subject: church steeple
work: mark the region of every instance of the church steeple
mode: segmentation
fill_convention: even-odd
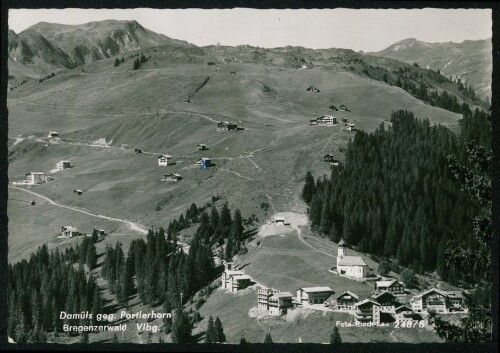
[[[337,264],[337,268],[340,261],[344,256],[344,254],[345,242],[341,239],[338,244],[338,249]]]

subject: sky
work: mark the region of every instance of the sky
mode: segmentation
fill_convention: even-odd
[[[81,24],[89,22],[109,19],[122,20],[136,20],[143,26],[155,32],[177,39],[184,40],[199,46],[218,44],[234,46],[244,44],[269,48],[291,45],[316,49],[325,48],[345,48],[357,51],[362,50],[366,52],[381,50],[402,39],[413,38],[427,42],[461,42],[465,40],[473,40],[486,39],[492,37],[492,15],[490,9],[344,9],[246,9],[242,8],[230,9],[78,9],[9,9],[9,28],[17,33],[41,21],[64,24]]]

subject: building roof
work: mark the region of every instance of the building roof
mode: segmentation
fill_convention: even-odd
[[[203,157],[201,158],[200,158],[196,161],[206,160],[204,161],[210,160],[212,160],[208,157]]]
[[[345,244],[345,243],[343,239],[341,239],[338,244],[340,246],[346,245]]]
[[[370,302],[374,305],[380,306],[380,304],[370,299],[367,299],[363,300],[359,302],[354,304],[355,307],[357,307],[361,306]]]
[[[285,218],[283,217],[274,217],[275,222],[277,220],[283,220],[284,222]]]
[[[343,296],[348,295],[349,295],[356,299],[356,300],[359,299],[359,296],[354,293],[350,291],[344,291],[343,293],[338,296],[337,295],[337,299]]]
[[[169,177],[173,176],[177,177],[181,177],[181,175],[177,173],[171,173],[169,174],[165,174],[164,177]]]
[[[235,280],[242,280],[251,279],[251,277],[247,275],[241,274],[243,275],[237,275],[233,276]]]
[[[419,294],[413,297],[413,299],[420,298],[432,292],[435,292],[442,295],[443,296],[447,296],[447,293],[436,288],[432,288]]]
[[[166,154],[164,155],[162,155],[158,156],[158,159],[163,158],[174,158],[170,155]]]
[[[338,265],[345,266],[368,266],[360,256],[343,256],[340,261]]]
[[[412,311],[411,307],[410,307],[406,305],[402,305],[398,307],[394,310],[397,312],[404,311]]]
[[[73,232],[79,232],[79,231],[76,227],[70,226],[66,226],[62,228],[64,229],[62,230],[67,230]]]
[[[448,291],[444,293],[450,298],[462,299],[463,295],[461,291]]]
[[[307,287],[299,288],[306,292],[312,292],[310,293],[319,292],[326,292],[330,291],[333,292],[333,291],[330,287],[324,286],[320,287]]]
[[[41,172],[28,172],[30,173],[26,173],[26,175],[45,175],[45,173]]]
[[[393,280],[386,280],[376,281],[376,286],[379,287],[389,287],[393,285],[393,284],[399,282],[395,279]]]
[[[204,144],[199,144],[196,146],[207,146]]]
[[[271,297],[281,298],[292,297],[294,296],[289,292],[277,292],[279,293],[274,293]]]
[[[64,162],[70,163],[70,161],[68,160],[60,160],[59,163]]]
[[[235,276],[241,275],[245,274],[241,271],[237,271],[239,270],[235,271],[225,271],[226,274],[230,276]]]

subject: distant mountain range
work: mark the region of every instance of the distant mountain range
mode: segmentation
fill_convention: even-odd
[[[28,66],[36,72],[45,73],[49,70],[64,68],[72,68],[79,65],[150,47],[163,45],[193,46],[185,41],[176,40],[149,30],[143,27],[136,21],[125,21],[108,20],[76,25],[66,25],[41,22],[32,26],[18,34],[9,29],[8,44],[9,60]]]
[[[416,63],[420,66],[434,70],[440,70],[443,75],[452,78],[459,78],[472,86],[476,92],[481,98],[486,99],[491,97],[492,63],[492,46],[491,39],[479,40],[475,41],[467,40],[461,43],[429,43],[410,38],[398,42],[381,51],[371,54],[379,56],[387,57],[411,64]]]
[[[410,64],[416,63],[421,67],[440,70],[442,74],[451,78],[459,78],[471,85],[481,99],[491,98],[492,49],[491,40],[467,41],[460,43],[427,43],[412,39],[405,39],[377,53],[361,54],[345,49],[325,49],[317,50],[298,47],[289,47],[267,49],[243,45],[234,47],[216,46],[198,47],[185,41],[173,39],[145,28],[136,21],[125,21],[107,20],[77,25],[65,25],[41,22],[32,26],[18,34],[10,30],[8,36],[9,68],[9,79],[15,84],[27,78],[41,77],[50,73],[72,68],[120,55],[157,46],[168,47],[168,51],[179,61],[200,62],[211,60],[222,63],[235,62],[280,65],[287,67],[298,67],[312,65],[327,65],[332,68],[354,70],[360,62],[373,63],[376,57],[383,57]],[[398,66],[395,61],[391,66]]]

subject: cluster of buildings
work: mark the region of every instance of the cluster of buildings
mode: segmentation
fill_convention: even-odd
[[[463,303],[463,297],[461,291],[445,291],[433,288],[414,296],[408,300],[408,294],[403,283],[396,279],[379,277],[374,283],[374,289],[369,297],[362,298],[349,290],[338,293],[328,286],[305,287],[298,289],[295,296],[289,292],[284,292],[271,288],[262,288],[257,290],[257,307],[267,311],[274,316],[284,315],[291,309],[298,307],[307,307],[348,313],[352,315],[355,322],[373,325],[378,325],[384,322],[403,321],[418,321],[431,311],[443,314],[468,312]],[[341,240],[338,247],[337,265],[334,272],[340,276],[355,280],[366,280],[368,273],[368,266],[360,256],[350,256],[345,253],[345,242]],[[252,284],[251,278],[235,267],[232,262],[227,262],[222,277],[222,287],[232,293],[248,287]],[[278,224],[285,219],[277,218],[273,221]]]
[[[171,165],[176,165],[172,156],[167,154],[168,155],[162,155],[158,156],[158,165],[161,167],[165,167]],[[164,174],[160,181],[175,182],[182,180],[184,178],[178,173],[170,173],[168,174]],[[196,161],[194,165],[201,168],[208,168],[212,167],[212,163],[210,158],[206,157],[201,157]],[[203,151],[208,149],[206,145],[200,143],[197,147],[198,150]]]
[[[53,180],[52,176],[47,176],[46,173],[40,172],[30,172],[25,174],[25,179],[21,181],[13,182],[14,185],[38,185]],[[71,167],[70,161],[66,160],[62,160],[56,163],[56,170],[61,170],[66,169]]]
[[[88,236],[92,236],[92,234],[86,234],[81,231],[77,228],[73,226],[63,226],[61,230],[61,234],[57,238],[64,239],[80,236],[84,236],[84,235]],[[105,230],[101,229],[95,229],[95,231],[100,239],[107,235],[106,234]]]

